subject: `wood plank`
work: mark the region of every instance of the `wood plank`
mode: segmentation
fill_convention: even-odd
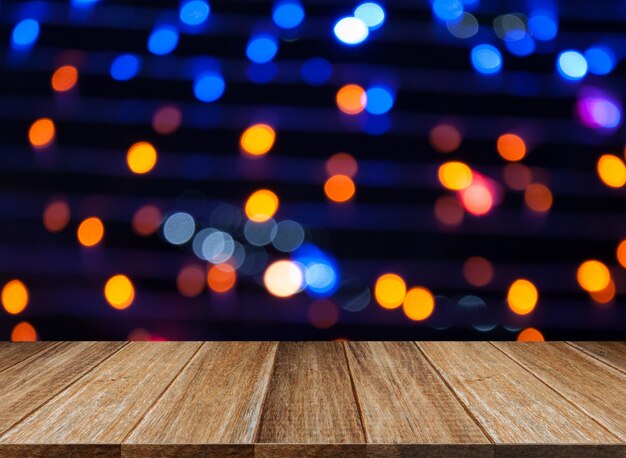
[[[495,444],[496,457],[542,457],[565,456],[565,452],[572,451],[566,445],[577,444],[597,445],[587,450],[586,457],[593,458],[603,456],[624,456],[624,448],[609,445],[620,445],[619,439],[589,417],[491,344],[484,342],[422,342],[417,344],[466,407],[481,424]],[[524,444],[534,444],[532,448],[520,446]],[[515,445],[514,447],[501,447],[500,444]]]
[[[23,418],[30,414],[69,385],[122,347],[124,343],[106,342],[62,342],[55,345],[41,346],[42,351],[8,368],[0,374],[0,407],[0,434],[8,430]],[[20,345],[15,347],[16,354],[24,355],[23,347]]]
[[[338,342],[293,342],[279,344],[274,369],[262,415],[261,428],[255,446],[255,457],[332,457],[339,456],[348,458],[365,456],[365,439],[350,378],[343,346]]]
[[[562,342],[548,342],[537,345],[533,343],[499,342],[494,345],[574,404],[623,441],[626,442],[626,374],[622,373],[586,354]]]
[[[51,346],[56,345],[56,343],[50,342],[0,342],[0,372],[16,364],[33,356]]]
[[[571,345],[591,355],[609,365],[625,373],[626,373],[626,342],[614,341],[602,342],[594,341],[581,342],[567,342]]]
[[[29,444],[54,444],[66,446],[56,448],[61,455],[75,453],[78,446],[83,449],[87,445],[94,445],[93,450],[102,452],[102,445],[118,445],[112,450],[113,456],[120,456],[120,443],[184,367],[200,347],[200,342],[131,342],[97,367],[60,393],[0,438],[0,443],[23,446],[13,448],[34,456],[46,456],[32,454]]]
[[[272,342],[207,342],[124,442],[122,453],[124,457],[135,458],[161,456],[192,457],[254,457],[253,444],[260,420],[261,411],[270,380],[277,344]]]
[[[493,447],[488,439],[412,342],[348,342],[346,346],[349,365],[353,378],[358,402],[361,410],[367,441],[368,456],[384,457],[417,456],[426,458],[446,456],[493,457]]]

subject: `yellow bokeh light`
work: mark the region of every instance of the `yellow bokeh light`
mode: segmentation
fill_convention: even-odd
[[[38,337],[35,329],[30,323],[26,322],[21,322],[16,325],[13,329],[11,335],[11,341],[18,342],[30,342],[37,341]]]
[[[340,88],[336,95],[336,102],[339,109],[345,114],[354,115],[360,113],[365,109],[367,100],[366,92],[361,86],[354,84],[349,84]]]
[[[522,160],[526,154],[526,145],[522,138],[514,134],[507,133],[500,136],[497,141],[497,149],[502,158],[513,162]]]
[[[597,171],[600,178],[607,186],[615,188],[623,187],[626,183],[626,166],[622,160],[616,156],[608,154],[601,156],[597,164]]]
[[[77,233],[78,240],[83,246],[90,247],[97,245],[102,239],[104,235],[104,226],[101,220],[96,217],[89,217],[82,221],[78,228]]]
[[[325,182],[324,189],[326,196],[333,202],[341,203],[349,201],[354,195],[356,190],[355,185],[351,178],[345,175],[334,175]]]
[[[602,262],[595,260],[589,260],[582,263],[578,269],[577,274],[577,279],[580,286],[585,290],[589,292],[598,292],[603,290],[608,287],[611,281],[611,276],[608,267]]]
[[[445,188],[456,191],[462,190],[467,188],[472,184],[473,173],[469,166],[461,162],[452,161],[454,162],[448,162],[441,165],[438,172],[438,176],[441,183]]]
[[[246,129],[243,133],[240,140],[240,145],[243,151],[253,156],[261,156],[267,154],[271,149],[275,141],[275,132],[273,128],[266,124],[255,124]]]
[[[29,293],[24,283],[17,279],[14,279],[5,284],[1,293],[1,301],[4,308],[9,314],[17,314],[23,311],[28,304],[29,298]]]
[[[48,118],[42,118],[35,121],[30,127],[28,135],[29,141],[33,147],[39,149],[47,147],[53,142],[55,135],[55,126],[52,120]]]
[[[264,274],[263,281],[265,286],[269,293],[275,296],[283,298],[291,296],[301,291],[304,282],[304,278],[302,270],[299,265],[292,261],[286,260],[279,260],[269,265]]]
[[[623,240],[618,246],[617,250],[616,251],[616,256],[618,261],[622,267],[626,268],[626,240]]]
[[[507,301],[510,309],[515,313],[519,315],[525,315],[531,313],[534,309],[538,301],[538,291],[534,284],[528,280],[524,279],[518,279],[510,286],[507,297]]]
[[[402,305],[406,295],[406,285],[404,280],[399,275],[391,273],[387,273],[379,277],[376,282],[374,290],[375,297],[380,306],[387,309],[394,309],[399,307]]]
[[[133,173],[140,174],[145,174],[153,169],[157,162],[157,152],[153,145],[147,142],[137,142],[130,147],[127,153],[127,162],[128,166]]]
[[[278,209],[279,205],[279,200],[276,194],[269,190],[265,189],[261,189],[253,193],[247,200],[245,206],[245,212],[247,217],[254,222],[265,222],[272,218]]]
[[[58,92],[63,92],[68,91],[73,88],[76,84],[78,79],[78,72],[75,66],[67,65],[61,67],[56,70],[52,76],[51,81],[51,85],[53,89]]]
[[[421,287],[414,287],[407,292],[403,303],[403,310],[406,316],[410,319],[416,321],[424,320],[431,316],[434,310],[435,304],[434,296],[428,289]]]
[[[532,328],[527,328],[521,331],[517,337],[517,342],[542,342],[546,340],[543,335],[540,331],[536,329],[531,327]]]
[[[110,278],[107,282],[104,289],[104,294],[107,301],[113,308],[120,310],[128,308],[133,303],[135,296],[135,292],[134,287],[131,281],[126,275],[119,274]]]

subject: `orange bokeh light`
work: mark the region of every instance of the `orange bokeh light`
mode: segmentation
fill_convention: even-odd
[[[91,247],[100,243],[104,235],[104,226],[101,220],[96,217],[89,217],[81,222],[77,230],[77,236],[79,243],[86,247]]]
[[[148,236],[154,234],[158,229],[162,221],[163,217],[161,210],[157,207],[152,205],[147,205],[140,208],[134,213],[132,221],[132,226],[135,233],[141,236]]]
[[[32,342],[37,341],[38,337],[35,329],[30,323],[26,322],[19,322],[13,329],[11,335],[11,341],[16,342]]]
[[[78,72],[75,66],[67,65],[58,68],[52,76],[51,81],[51,85],[53,89],[58,92],[65,92],[71,90],[76,84],[78,80]]]
[[[256,124],[247,128],[243,133],[240,139],[240,145],[242,150],[246,153],[253,156],[262,156],[268,153],[274,145],[276,135],[274,129],[270,126],[266,124]]]
[[[408,318],[414,321],[421,321],[426,319],[431,316],[434,310],[435,304],[434,296],[427,288],[419,287],[413,287],[406,294],[403,303],[403,311]]]
[[[338,175],[345,175],[351,178],[355,176],[358,170],[358,165],[356,159],[351,155],[347,153],[336,153],[327,160],[325,166],[326,171],[329,176]]]
[[[539,297],[537,289],[533,283],[525,279],[518,279],[510,286],[508,291],[507,300],[510,309],[515,313],[519,315],[525,315],[531,313],[536,306]]]
[[[450,226],[458,226],[463,220],[465,212],[462,206],[456,198],[449,196],[442,196],[436,200],[434,210],[436,218],[443,224]]]
[[[62,200],[56,200],[49,203],[45,208],[43,214],[43,224],[46,229],[51,232],[58,232],[64,229],[68,224],[70,220],[70,208],[66,201]]]
[[[440,182],[446,189],[457,191],[468,188],[472,183],[473,173],[469,166],[464,163],[456,161],[452,161],[443,164],[439,167],[438,176]]]
[[[398,274],[388,273],[379,277],[376,282],[374,290],[375,297],[380,306],[387,309],[394,309],[399,307],[402,305],[406,295],[406,285],[403,279]]]
[[[250,195],[245,204],[245,208],[244,209],[247,217],[254,222],[265,222],[272,218],[278,209],[279,205],[279,200],[277,195],[271,191],[266,189],[261,189]]]
[[[602,290],[594,292],[589,293],[591,297],[596,303],[601,304],[607,304],[611,302],[615,298],[616,294],[616,287],[614,281],[610,279],[609,285]]]
[[[597,164],[597,172],[600,178],[603,182],[606,185],[613,188],[622,188],[626,183],[626,166],[620,157],[608,154],[601,156]]]
[[[355,185],[351,178],[345,175],[334,175],[325,182],[324,189],[326,195],[332,202],[342,203],[346,202],[353,198],[356,190]]]
[[[626,268],[626,240],[623,240],[618,246],[617,250],[616,251],[616,256],[618,261],[622,267]]]
[[[0,296],[1,301],[4,308],[9,314],[18,314],[24,310],[27,306],[29,301],[29,293],[27,288],[24,283],[17,279],[14,279],[5,284],[5,285],[2,289]]]
[[[157,162],[157,152],[153,145],[147,142],[142,141],[134,144],[130,147],[127,153],[127,164],[131,171],[136,174],[143,174],[147,173],[153,169]]]
[[[205,268],[196,264],[191,264],[182,268],[179,272],[177,278],[177,287],[179,292],[186,297],[196,297],[203,292],[205,285]]]
[[[135,296],[135,290],[131,281],[126,275],[119,274],[112,277],[105,283],[104,294],[107,301],[113,308],[120,310],[126,309],[133,303]]]
[[[471,257],[467,259],[463,265],[463,273],[464,277],[469,284],[478,287],[482,287],[488,285],[493,280],[494,274],[494,269],[492,263],[488,260],[482,257]]]
[[[552,207],[553,201],[553,195],[549,188],[543,184],[535,183],[528,186],[524,194],[525,202],[528,208],[536,212],[547,212]]]
[[[457,128],[449,124],[439,124],[432,128],[429,134],[429,140],[432,147],[437,151],[443,153],[449,153],[454,151],[459,148],[462,140],[461,134]]]
[[[499,154],[505,159],[512,162],[519,161],[525,157],[526,153],[526,146],[524,140],[520,137],[514,134],[507,133],[500,136],[497,141],[497,149]]]
[[[531,327],[532,328],[527,328],[523,330],[518,334],[517,339],[518,342],[542,342],[546,340],[543,335],[540,331],[536,329]]]
[[[580,286],[585,290],[589,292],[598,292],[603,290],[608,287],[611,281],[611,276],[608,267],[602,262],[595,260],[589,260],[582,263],[578,269],[577,274],[577,279]]]
[[[522,164],[516,163],[506,164],[504,168],[503,175],[504,180],[508,187],[519,192],[525,190],[527,186],[531,184],[533,176],[530,168]]]
[[[360,113],[366,108],[367,99],[365,91],[361,86],[354,84],[349,84],[340,88],[336,95],[336,102],[339,109],[344,113],[350,115],[355,115]]]
[[[29,130],[28,136],[30,144],[35,148],[40,149],[47,147],[53,142],[55,135],[55,126],[52,120],[48,118],[42,118],[35,121],[31,126]]]
[[[214,292],[222,294],[231,290],[235,285],[237,277],[235,269],[228,263],[214,265],[208,270],[207,277],[207,283],[209,288]]]
[[[487,187],[479,183],[476,183],[463,190],[461,194],[461,198],[466,211],[472,214],[479,216],[487,214],[493,208],[493,196]]]

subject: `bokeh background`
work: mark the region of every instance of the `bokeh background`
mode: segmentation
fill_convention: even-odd
[[[118,0],[2,1],[0,5],[1,68],[0,73],[0,280],[2,291],[0,338],[9,340],[58,339],[621,339],[625,333],[626,247],[625,136],[621,106],[626,85],[626,2],[451,0],[404,0],[365,2],[342,0],[231,0],[133,1]]]

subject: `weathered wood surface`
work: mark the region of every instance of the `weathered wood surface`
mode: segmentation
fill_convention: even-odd
[[[622,342],[515,343],[371,342],[154,342],[61,342],[26,344],[0,343],[0,457],[174,457],[178,458],[249,457],[422,457],[547,457],[626,457],[626,345]]]

